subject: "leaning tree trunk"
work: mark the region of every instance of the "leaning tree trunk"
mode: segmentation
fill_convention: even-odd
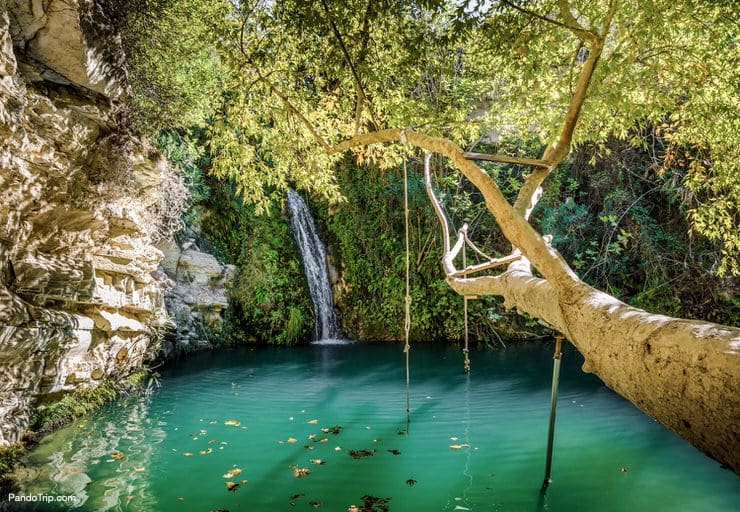
[[[740,329],[706,322],[685,320],[652,314],[630,306],[583,283],[558,253],[528,222],[525,214],[508,203],[494,181],[484,170],[468,159],[462,149],[449,140],[431,137],[408,130],[392,129],[356,136],[332,148],[331,153],[375,143],[398,141],[446,156],[478,189],[503,233],[515,249],[511,256],[499,260],[510,265],[508,270],[500,275],[471,278],[460,278],[464,271],[457,271],[452,263],[461,240],[451,250],[446,242],[443,264],[449,285],[462,295],[497,295],[505,298],[505,305],[543,320],[565,335],[585,357],[584,371],[595,373],[605,384],[705,453],[740,474]],[[533,276],[530,261],[543,277]],[[519,254],[519,261],[508,263]]]
[[[581,282],[576,282],[560,290],[516,264],[506,272],[496,277],[469,279],[452,278],[447,281],[457,292],[466,295],[495,294],[504,297],[506,305],[545,321],[564,334],[585,358],[584,371],[594,373],[609,387],[630,401],[647,414],[713,458],[740,474],[740,333],[740,329],[706,322],[687,320],[652,314],[630,306]]]

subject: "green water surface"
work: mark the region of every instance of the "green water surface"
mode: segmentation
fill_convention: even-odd
[[[410,421],[407,425],[404,359],[399,345],[356,343],[341,345],[314,345],[292,349],[233,350],[198,354],[161,370],[160,386],[147,396],[128,397],[46,438],[31,454],[22,489],[27,495],[74,496],[76,502],[24,505],[21,510],[212,511],[218,510],[259,512],[304,510],[345,511],[353,504],[363,511],[651,511],[731,511],[740,509],[740,478],[703,455],[606,388],[597,378],[580,372],[581,356],[571,349],[565,351],[562,365],[551,485],[544,496],[540,492],[544,468],[552,368],[552,344],[527,344],[502,350],[474,352],[472,374],[463,374],[461,354],[455,347],[415,346],[411,352]],[[227,481],[239,486],[228,491]]]

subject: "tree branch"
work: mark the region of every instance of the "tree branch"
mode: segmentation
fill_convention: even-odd
[[[593,42],[600,37],[598,34],[580,25],[571,12],[568,0],[558,0],[558,4],[561,16],[562,16],[565,22],[565,26],[575,34],[581,40]]]
[[[539,199],[538,191],[542,183],[549,174],[569,152],[574,132],[597,64],[600,58],[603,48],[603,39],[597,38],[591,42],[588,57],[581,69],[577,83],[560,130],[559,136],[555,144],[548,146],[543,153],[541,160],[547,163],[547,166],[537,168],[527,179],[520,190],[514,205],[516,211],[528,219],[531,212]]]
[[[363,87],[359,74],[353,63],[343,39],[330,13],[326,0],[321,0],[321,2],[333,33],[341,49],[346,62],[350,69],[353,76],[357,95],[355,126],[355,133],[359,133],[359,129],[361,125],[361,117],[364,104],[367,106],[370,115],[373,128],[377,130],[377,126],[375,126],[375,117],[372,111],[371,105]]]
[[[549,162],[543,160],[526,158],[495,154],[489,154],[470,152],[465,152],[464,154],[465,158],[472,160],[481,160],[502,163],[508,163],[518,165],[523,165],[537,167],[549,167]]]
[[[528,16],[554,25],[563,28],[569,29],[571,28],[564,23],[559,21],[539,14],[535,12],[517,5],[509,0],[502,0],[502,4],[503,3]]]
[[[555,249],[549,246],[520,213],[510,205],[492,178],[482,169],[465,157],[464,151],[450,140],[421,134],[410,130],[397,128],[357,135],[334,146],[329,150],[329,154],[340,153],[353,148],[379,143],[398,142],[402,141],[425,150],[441,154],[450,159],[455,167],[459,169],[483,195],[487,208],[491,212],[505,237],[531,261],[543,276],[555,284],[576,282],[580,280]]]

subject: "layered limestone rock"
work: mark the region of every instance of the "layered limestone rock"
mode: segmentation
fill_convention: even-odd
[[[168,285],[165,298],[167,309],[172,318],[176,334],[174,343],[168,339],[163,347],[165,357],[174,353],[210,346],[210,336],[221,331],[224,323],[223,315],[228,305],[227,287],[234,278],[236,267],[232,265],[223,265],[211,254],[200,251],[194,237],[182,237],[183,241],[179,243],[169,239],[161,241],[157,246],[164,255],[160,269],[166,274]]]
[[[108,76],[95,51],[86,45],[76,1],[8,1],[0,1],[0,376],[0,444],[17,441],[28,423],[30,407],[45,396],[96,385],[106,378],[121,378],[142,365],[154,332],[165,319],[162,283],[152,276],[163,254],[152,245],[157,229],[157,205],[160,198],[159,163],[143,146],[126,139],[126,151],[121,150],[119,130],[110,99],[121,91],[119,83]]]

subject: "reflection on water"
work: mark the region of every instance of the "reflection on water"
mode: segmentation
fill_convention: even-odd
[[[412,347],[411,422],[407,430],[404,360],[400,345],[325,343],[293,349],[240,350],[204,353],[173,364],[162,372],[162,387],[149,396],[131,397],[47,438],[31,455],[23,492],[78,496],[77,510],[165,511],[234,510],[265,511],[311,510],[344,511],[353,503],[365,512],[387,510],[395,512],[472,510],[479,511],[702,511],[733,510],[740,499],[740,479],[701,454],[604,387],[596,378],[580,373],[581,358],[573,349],[564,351],[553,466],[553,482],[544,496],[539,493],[544,467],[552,355],[550,346],[532,345],[474,353],[472,374],[463,374],[461,353],[452,347],[418,346]],[[70,504],[38,506],[30,510],[70,510]]]
[[[23,470],[26,483],[22,494],[69,497],[65,508],[79,508],[98,511],[119,510],[124,506],[126,510],[139,511],[156,510],[156,501],[152,492],[146,472],[150,465],[153,453],[166,436],[164,429],[166,423],[150,415],[150,398],[145,395],[125,398],[114,407],[110,407],[86,420],[77,422],[45,438],[29,457],[29,465]]]

